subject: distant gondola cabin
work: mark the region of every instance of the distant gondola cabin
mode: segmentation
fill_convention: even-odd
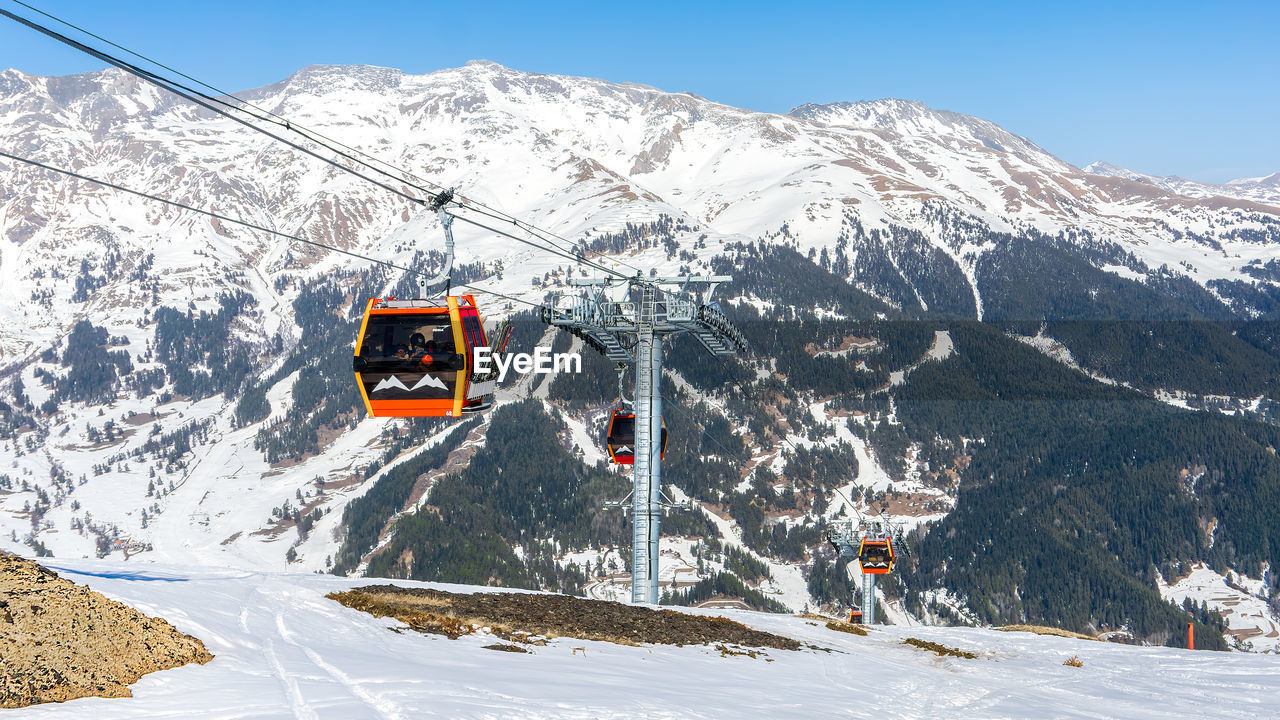
[[[372,299],[368,301],[355,348],[353,366],[360,391],[369,415],[376,417],[455,417],[489,408],[495,382],[488,378],[478,382],[473,373],[473,348],[487,346],[487,339],[474,298],[470,294],[433,300]]]
[[[891,572],[895,557],[891,541],[888,537],[876,538],[863,537],[859,549],[858,560],[864,574],[887,574]]]
[[[625,411],[620,408],[615,411],[610,420],[606,435],[606,445],[612,462],[620,464],[635,464],[636,422],[635,413]],[[662,428],[660,442],[660,458],[665,457],[665,449],[667,442],[667,431],[664,423]]]

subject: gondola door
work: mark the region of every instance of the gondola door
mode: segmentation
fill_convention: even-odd
[[[625,414],[618,410],[612,415],[607,432],[606,445],[612,462],[620,464],[635,464],[635,415],[631,413]]]

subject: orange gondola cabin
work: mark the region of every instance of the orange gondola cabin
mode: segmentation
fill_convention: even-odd
[[[478,379],[473,368],[474,348],[489,346],[473,295],[462,295],[433,300],[370,299],[367,304],[355,349],[353,368],[367,411],[373,417],[457,417],[463,414],[485,410],[490,406],[496,383],[491,374]]]
[[[635,439],[636,417],[634,412],[628,412],[620,408],[615,410],[610,420],[606,436],[606,445],[612,462],[620,464],[635,464]],[[667,441],[667,432],[664,421],[661,433],[660,446],[660,458],[664,458]]]
[[[864,536],[859,547],[858,560],[864,574],[887,574],[891,572],[895,557],[891,539],[886,536],[877,538]]]

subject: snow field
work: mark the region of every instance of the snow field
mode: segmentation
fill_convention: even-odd
[[[130,699],[85,699],[10,712],[14,717],[132,719],[199,717],[211,720],[440,718],[723,718],[727,717],[970,718],[1015,717],[1092,718],[1221,718],[1266,717],[1280,714],[1280,677],[1270,656],[1133,647],[1055,637],[962,628],[874,627],[865,638],[834,631],[805,618],[740,611],[681,610],[704,615],[723,615],[756,628],[789,636],[826,650],[765,650],[761,657],[728,656],[706,646],[629,647],[560,637],[528,654],[490,652],[481,647],[496,641],[485,634],[455,640],[387,629],[399,623],[342,607],[322,595],[369,582],[319,575],[266,573],[161,565],[147,566],[99,561],[56,561],[49,564],[66,577],[169,621],[203,640],[216,659],[204,666],[192,665],[143,677]],[[946,658],[901,644],[910,636],[979,654],[977,660]],[[489,588],[398,582],[453,591],[493,591]],[[1084,667],[1061,664],[1078,655]]]

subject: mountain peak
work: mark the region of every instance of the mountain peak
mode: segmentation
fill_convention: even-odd
[[[283,82],[287,86],[309,90],[317,95],[321,95],[358,90],[374,92],[384,92],[398,87],[406,75],[401,70],[373,65],[337,65],[315,64],[304,67],[291,75]]]
[[[950,111],[933,109],[921,101],[892,98],[874,100],[801,105],[789,112],[791,116],[830,125],[875,130],[887,130],[907,137],[924,136],[934,137],[949,136],[982,145],[991,150],[1015,156],[1032,165],[1060,172],[1075,170],[1071,166],[1024,137],[1018,136],[991,122],[980,118]]]
[[[1250,178],[1242,178],[1229,181],[1224,185],[1233,186],[1251,185],[1255,186],[1280,188],[1280,171],[1266,176]]]
[[[1128,170],[1104,161],[1095,161],[1081,168],[1085,173],[1104,175],[1114,175],[1118,173],[1131,173]]]

